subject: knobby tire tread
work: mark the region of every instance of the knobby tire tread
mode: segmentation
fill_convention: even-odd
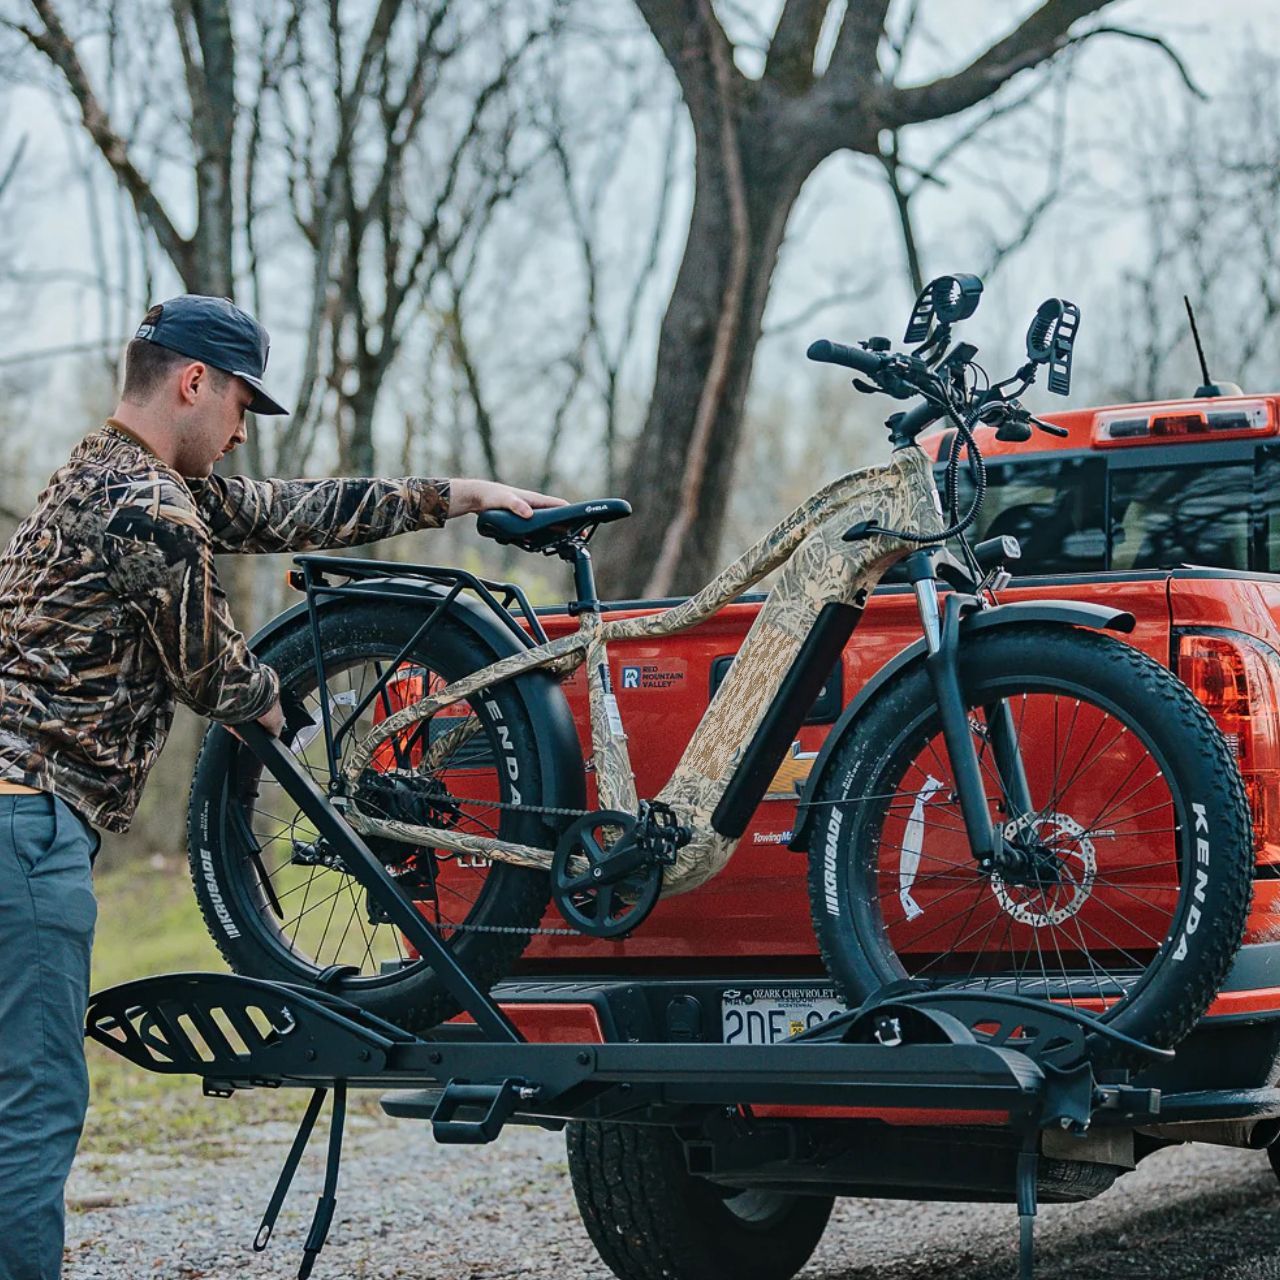
[[[1052,655],[1055,646],[1065,643],[1084,646],[1094,664],[1109,664],[1140,697],[1155,700],[1169,719],[1167,728],[1193,747],[1202,784],[1200,798],[1209,800],[1227,830],[1214,826],[1218,849],[1214,869],[1221,899],[1212,927],[1198,943],[1195,962],[1185,969],[1177,998],[1142,1006],[1141,1030],[1127,1032],[1159,1047],[1172,1047],[1186,1037],[1215,998],[1242,942],[1253,890],[1253,830],[1248,803],[1235,760],[1224,737],[1192,692],[1164,666],[1128,643],[1075,628],[1027,624],[1017,628],[1017,638],[1041,655]],[[810,910],[823,963],[851,1000],[860,1001],[874,993],[853,985],[841,948],[850,945],[847,938],[837,945],[837,927],[853,933],[847,921],[834,922],[824,908],[823,836],[816,829],[810,849],[808,873]],[[864,761],[869,748],[887,756],[888,743],[859,741],[865,726],[885,699],[892,699],[913,673],[910,667],[883,688],[834,749],[818,801],[836,800],[839,779],[853,770],[868,771]],[[1147,1060],[1090,1037],[1096,1058],[1118,1066],[1140,1066]],[[1013,628],[991,631],[968,642],[970,654],[980,653],[982,646],[1013,641]]]
[[[802,1268],[821,1238],[833,1202],[830,1196],[796,1196],[783,1221],[760,1232],[739,1226],[740,1239],[734,1239],[735,1222],[718,1200],[709,1206],[705,1200],[718,1194],[709,1184],[687,1172],[680,1140],[673,1131],[657,1126],[604,1122],[575,1122],[566,1127],[566,1143],[571,1180],[583,1221],[601,1258],[620,1280],[720,1280],[728,1274],[740,1280],[787,1280]]]

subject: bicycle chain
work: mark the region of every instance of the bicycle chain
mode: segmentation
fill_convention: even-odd
[[[561,817],[578,818],[588,816],[591,810],[476,799],[450,795],[451,800],[461,805],[472,804],[488,808]],[[451,923],[446,926],[451,932],[463,932],[508,935],[522,935],[584,937],[579,930],[568,928],[557,928],[506,926],[490,926],[461,923]],[[871,799],[893,797],[887,794],[883,797],[860,797],[855,800],[842,800],[811,802],[810,808],[826,807],[838,804],[863,803]]]
[[[450,799],[460,805],[471,804],[492,809],[540,814],[561,817],[585,817],[591,810],[535,805],[460,797],[451,795]],[[490,926],[461,923],[451,923],[444,927],[453,932],[465,932],[510,935],[528,935],[582,937],[580,931],[570,928],[521,927],[517,926]]]

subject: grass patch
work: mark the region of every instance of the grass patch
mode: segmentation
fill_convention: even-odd
[[[86,1044],[91,1082],[90,1105],[80,1149],[82,1159],[92,1164],[96,1156],[142,1150],[158,1155],[180,1150],[185,1157],[213,1158],[237,1154],[237,1137],[248,1126],[275,1119],[297,1121],[305,1103],[305,1091],[294,1089],[245,1091],[228,1100],[203,1098],[198,1078],[162,1075],[142,1070],[93,1041]],[[189,971],[228,971],[200,916],[184,859],[159,856],[100,872],[96,877],[99,913],[92,968],[93,991],[156,974]],[[374,1093],[352,1097],[352,1111],[381,1116]]]

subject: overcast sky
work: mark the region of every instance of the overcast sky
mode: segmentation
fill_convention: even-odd
[[[811,181],[798,208],[771,304],[770,323],[783,321],[851,276],[874,274],[874,264],[900,255],[887,200],[869,178],[869,161],[848,155],[832,158]],[[1113,218],[1093,237],[1078,235],[1082,210],[1066,205],[1057,237],[1046,235],[992,286],[975,337],[1000,362],[1016,356],[1024,321],[1041,297],[1051,293],[1072,296],[1086,312],[1078,361],[1104,356],[1090,347],[1089,315],[1108,306],[1108,280],[1135,251],[1136,225]],[[36,273],[90,261],[85,200],[70,175],[69,129],[44,93],[19,87],[1,101],[0,158],[25,136],[29,161],[20,216],[0,232],[0,252],[15,250],[24,267]],[[1221,91],[1242,48],[1280,49],[1280,0],[1123,0],[1108,10],[1108,21],[1158,32],[1172,41],[1207,92]],[[1176,77],[1161,54],[1130,42],[1106,40],[1089,53],[1085,88],[1077,86],[1071,97],[1071,130],[1094,140],[1124,131],[1123,107],[1143,86],[1134,79],[1149,75],[1152,88],[1176,98]],[[811,374],[797,355],[818,330],[849,339],[881,330],[899,338],[908,300],[898,272],[886,272],[888,287],[858,304],[834,309],[803,329],[766,342],[761,349],[757,384],[788,393]],[[22,315],[14,324],[0,318],[8,355],[108,337],[101,332],[98,302],[85,287],[65,283],[33,288]],[[958,65],[1032,5],[1003,0],[931,0],[925,12],[946,41],[921,55],[942,67]],[[982,223],[985,197],[971,185],[931,193],[921,208],[930,271],[967,269],[927,234],[929,226]],[[275,378],[289,388],[291,355],[287,334],[276,343]],[[679,222],[669,238],[668,271],[674,270],[688,199],[677,203]],[[777,7],[773,0],[737,0],[766,27]],[[1099,155],[1099,172],[1110,184],[1123,183],[1123,173],[1104,172],[1111,162]],[[83,424],[69,423],[53,430],[73,440]],[[0,12],[20,12],[23,0],[0,0]],[[655,297],[650,327],[655,333],[662,297]],[[965,237],[958,232],[956,255],[963,257]],[[56,373],[57,361],[40,367]],[[749,70],[751,54],[739,58]]]

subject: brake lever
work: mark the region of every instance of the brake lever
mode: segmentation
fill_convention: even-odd
[[[1028,414],[1028,419],[1035,426],[1046,433],[1061,438],[1065,438],[1069,436],[1069,431],[1059,426],[1044,421],[1033,415]]]

